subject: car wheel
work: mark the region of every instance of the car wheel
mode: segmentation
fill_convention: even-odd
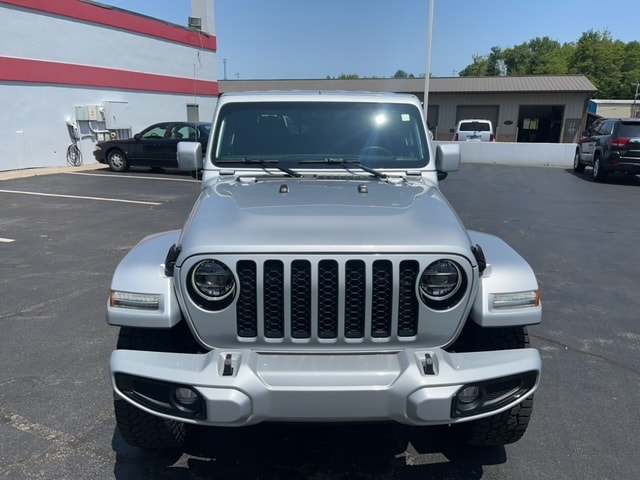
[[[528,426],[533,407],[533,394],[517,405],[508,410],[492,416],[469,422],[454,425],[454,430],[461,442],[474,446],[499,446],[516,442],[524,435]],[[527,348],[529,344],[529,339],[526,327],[521,326],[517,327],[482,328],[473,323],[466,326],[458,342],[452,348],[457,352],[505,350]]]
[[[597,182],[602,182],[606,179],[607,175],[606,170],[602,166],[600,155],[596,154],[594,158],[593,168],[592,173],[593,180]]]
[[[154,416],[141,410],[124,400],[114,398],[114,411],[118,430],[127,444],[144,449],[171,449],[181,447],[186,442],[186,425],[183,423]]]
[[[114,411],[118,430],[127,444],[145,449],[167,449],[178,448],[186,442],[188,430],[186,424],[178,421],[165,419],[146,412],[125,400],[114,396]],[[200,348],[189,331],[184,321],[170,329],[149,329],[126,327],[121,327],[117,343],[117,349],[163,352],[186,353],[197,353]]]
[[[116,149],[111,151],[110,151],[107,157],[107,162],[111,170],[117,172],[123,172],[129,170],[129,163],[125,155],[121,150]]]
[[[522,438],[528,426],[532,412],[533,406],[533,396],[530,396],[519,404],[504,412],[491,416],[460,425],[462,433],[464,431],[464,440],[466,444],[474,446],[500,446],[516,442]]]
[[[577,148],[576,150],[573,163],[573,168],[574,172],[578,173],[582,173],[585,169],[585,164],[581,161],[579,148],[578,150]]]

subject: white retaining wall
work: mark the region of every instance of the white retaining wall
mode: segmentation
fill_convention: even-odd
[[[453,142],[435,141],[436,144],[456,143],[460,145],[462,163],[500,164],[505,165],[538,166],[567,168],[572,166],[577,144],[545,143],[522,143],[500,142]]]

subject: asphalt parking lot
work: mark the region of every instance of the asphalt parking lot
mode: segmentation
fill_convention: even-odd
[[[183,452],[145,452],[125,445],[115,428],[108,371],[109,355],[116,342],[117,330],[105,323],[105,306],[111,274],[124,254],[148,233],[180,228],[199,190],[199,182],[186,175],[140,171],[116,175],[105,169],[81,170],[65,169],[53,174],[0,179],[0,365],[0,477],[15,479],[311,479],[315,480],[398,479],[593,479],[632,480],[639,476],[640,402],[640,177],[615,175],[602,185],[561,168],[513,167],[467,164],[442,183],[442,188],[468,228],[502,236],[532,264],[543,292],[544,322],[529,329],[532,345],[541,350],[544,371],[530,427],[522,441],[504,448],[480,449],[461,448],[450,441],[446,428],[411,430],[392,427],[259,426],[253,429],[201,431]]]

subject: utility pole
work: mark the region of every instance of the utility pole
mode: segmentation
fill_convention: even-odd
[[[426,120],[428,117],[428,107],[429,85],[430,73],[431,55],[432,33],[433,24],[434,8],[434,4],[435,0],[429,0],[429,13],[427,35],[426,69],[423,106],[425,118]]]
[[[226,80],[227,80],[227,60],[225,57],[223,60],[223,79]]]
[[[635,86],[635,91],[634,98],[632,106],[631,115],[631,117],[635,118],[637,117],[636,104],[639,91],[640,83],[636,82],[635,84],[632,84],[632,86]]]

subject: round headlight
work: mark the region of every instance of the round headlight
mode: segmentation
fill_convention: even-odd
[[[463,292],[462,288],[464,277],[460,267],[454,262],[450,260],[442,259],[430,264],[424,271],[420,279],[419,288],[423,298],[429,306],[439,305],[442,308],[447,308],[457,301]]]
[[[191,284],[195,292],[206,300],[213,302],[218,302],[224,300],[233,294],[235,290],[235,279],[230,269],[222,263],[215,260],[203,260],[192,269],[191,278]]]

